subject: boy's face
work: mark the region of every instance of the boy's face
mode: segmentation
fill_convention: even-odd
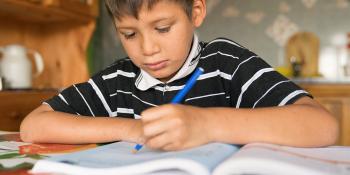
[[[167,1],[163,0],[158,2],[149,10],[145,4],[140,10],[138,19],[132,16],[123,16],[121,20],[116,20],[116,27],[122,44],[128,55],[135,65],[147,72],[154,77],[164,82],[170,79],[181,67],[185,61],[189,53],[191,47],[194,30],[200,25],[203,19],[197,19],[198,15],[194,15],[191,21],[181,6],[175,2]]]

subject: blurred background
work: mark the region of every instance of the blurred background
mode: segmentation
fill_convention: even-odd
[[[282,72],[289,76],[288,70],[283,69],[284,66],[288,66],[292,60],[291,56],[287,56],[288,47],[294,47],[288,44],[289,39],[294,35],[300,33],[307,33],[302,37],[304,41],[309,43],[311,49],[305,49],[305,52],[316,52],[305,54],[317,56],[317,58],[296,58],[299,63],[307,69],[311,67],[317,67],[318,69],[308,73],[304,77],[314,77],[321,76],[329,78],[341,78],[349,75],[349,71],[346,71],[346,67],[349,62],[346,57],[346,53],[349,49],[346,48],[349,43],[350,22],[348,20],[350,16],[349,0],[239,0],[207,0],[207,7],[208,14],[204,23],[197,31],[202,41],[209,41],[218,37],[226,37],[235,41],[253,51],[264,59],[273,66],[281,69]],[[116,59],[126,57],[122,47],[116,36],[114,27],[103,5],[101,5],[100,14],[97,20],[97,27],[93,37],[93,52],[90,69],[92,73],[96,72],[111,63]],[[312,35],[311,39],[307,34]],[[308,59],[314,59],[310,62]]]
[[[20,123],[25,116],[44,101],[72,84],[86,81],[92,75],[106,67],[113,62],[126,56],[116,34],[112,21],[108,15],[103,0],[0,0],[0,130],[17,131]],[[337,144],[350,146],[350,0],[207,0],[207,17],[204,23],[197,31],[201,41],[209,41],[219,37],[226,37],[239,43],[259,55],[279,72],[288,77],[297,84],[311,93],[316,100],[337,117],[340,123],[341,131]]]

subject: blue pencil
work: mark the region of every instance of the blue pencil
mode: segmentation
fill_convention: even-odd
[[[184,88],[179,91],[172,100],[171,103],[174,104],[180,103],[183,99],[183,98],[191,89],[200,75],[204,72],[204,69],[200,67],[199,68],[198,67],[190,78],[186,83]],[[135,153],[140,150],[143,146],[142,144],[138,144],[134,146],[133,153]]]

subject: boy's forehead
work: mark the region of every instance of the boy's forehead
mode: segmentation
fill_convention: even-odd
[[[136,18],[133,14],[124,13],[119,19],[115,18],[117,25],[124,24],[132,23],[141,21],[155,23],[155,22],[165,20],[173,17],[177,15],[179,15],[179,13],[184,13],[186,16],[185,12],[180,4],[173,2],[175,1],[166,0],[162,0],[154,4],[149,8],[147,4],[148,3],[144,3],[138,12],[138,14]]]

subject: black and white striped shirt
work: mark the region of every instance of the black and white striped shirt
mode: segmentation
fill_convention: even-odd
[[[204,72],[190,91],[184,98],[183,104],[205,107],[222,107],[245,108],[252,108],[274,106],[281,106],[294,103],[298,98],[309,95],[308,93],[286,78],[281,75],[257,55],[247,49],[232,41],[224,38],[218,38],[208,43],[200,42],[195,34],[192,45],[192,48],[188,57],[183,66],[173,78],[164,83],[152,77],[144,71],[135,66],[129,58],[119,60],[107,68],[94,75],[88,82],[73,85],[45,102],[55,110],[79,115],[90,116],[96,116],[123,117],[139,119],[142,111],[148,108],[158,106],[164,104],[169,103],[176,93],[183,88],[187,80],[191,75],[196,67],[202,67]]]

